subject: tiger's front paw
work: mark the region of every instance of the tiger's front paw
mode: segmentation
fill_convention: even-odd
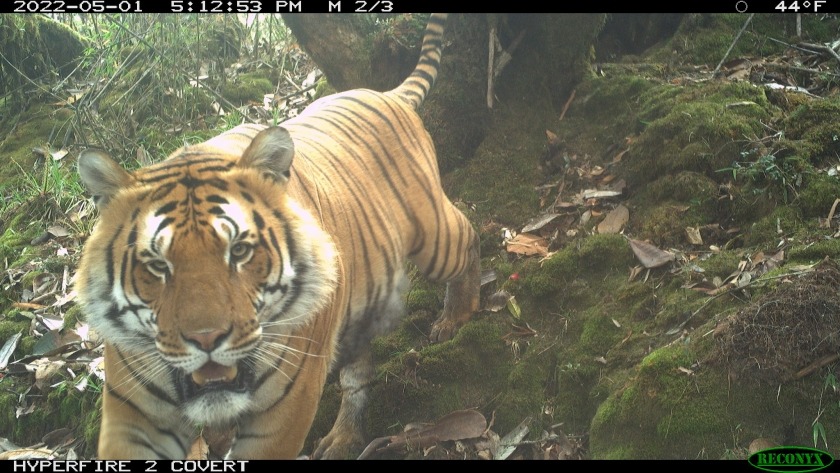
[[[359,435],[332,431],[319,441],[318,445],[311,458],[316,459],[352,459],[357,457],[364,447],[364,441]]]
[[[461,325],[457,323],[449,318],[442,315],[440,318],[433,323],[430,335],[430,340],[433,344],[450,340],[455,334]]]

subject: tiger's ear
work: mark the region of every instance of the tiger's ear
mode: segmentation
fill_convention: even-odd
[[[132,181],[131,175],[112,159],[106,152],[96,149],[87,149],[82,152],[78,159],[78,168],[82,183],[94,197],[97,206],[102,206],[121,189],[127,187]]]
[[[294,144],[288,131],[284,128],[275,125],[258,133],[246,150],[239,162],[239,166],[253,167],[274,179],[288,178],[290,174],[289,170],[294,154]]]

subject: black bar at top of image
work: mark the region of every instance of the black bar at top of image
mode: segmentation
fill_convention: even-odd
[[[776,13],[780,14],[813,13],[840,13],[840,0],[709,0],[700,2],[673,1],[662,3],[644,2],[552,1],[510,2],[484,2],[477,8],[475,3],[465,2],[448,2],[444,6],[432,0],[5,0],[0,3],[0,13],[130,13],[134,12],[147,13],[355,13],[359,14],[380,13],[428,13],[432,10],[453,13],[744,13]]]

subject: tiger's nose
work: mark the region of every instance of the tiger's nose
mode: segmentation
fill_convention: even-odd
[[[198,347],[204,351],[209,352],[218,347],[227,337],[230,333],[231,329],[224,330],[220,329],[205,329],[182,334],[184,339],[190,343]]]

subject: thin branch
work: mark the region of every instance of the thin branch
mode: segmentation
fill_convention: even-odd
[[[725,61],[746,28],[751,21],[754,16],[753,12],[747,19],[741,29],[737,34],[734,39],[732,43],[715,69],[713,72],[713,76],[717,74],[722,65]]]
[[[835,50],[828,46],[819,44],[807,43],[799,43],[805,47],[812,48],[829,53],[839,64],[840,62],[840,56]]]

